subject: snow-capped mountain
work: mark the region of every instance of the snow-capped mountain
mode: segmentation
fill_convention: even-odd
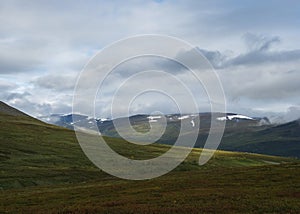
[[[128,129],[128,118],[132,127],[139,132],[146,132],[151,129],[151,126],[164,120],[167,124],[165,131],[157,143],[168,144],[173,145],[179,135],[181,125],[184,124],[188,126],[193,130],[198,131],[198,138],[194,146],[202,148],[206,141],[210,127],[211,119],[220,123],[226,122],[226,127],[219,149],[233,151],[238,151],[280,155],[288,156],[299,157],[299,124],[299,120],[284,124],[278,125],[270,123],[267,117],[253,117],[241,114],[227,113],[214,113],[213,119],[211,113],[200,113],[198,114],[186,114],[148,115],[144,114],[121,118],[117,118],[113,120],[106,118],[89,118],[88,116],[67,114],[55,114],[48,117],[42,117],[47,122],[52,122],[57,125],[63,126],[71,129],[75,126],[84,131],[90,132],[99,131],[103,136],[117,137],[121,137],[115,128],[114,121],[121,125],[123,131],[131,136],[132,129]],[[200,119],[200,130],[195,129],[197,120]],[[217,126],[213,131],[219,131]],[[187,136],[191,133],[182,133]],[[292,148],[292,150],[287,150],[287,148]]]
[[[178,114],[156,115],[134,115],[129,117],[131,125],[138,129],[138,127],[146,127],[150,128],[150,124],[153,123],[160,122],[160,120],[165,119],[168,125],[169,126],[173,126],[180,127],[180,123],[184,122],[185,124],[189,124],[190,126],[195,127],[195,121],[200,120],[200,128],[204,129],[210,127],[211,119],[215,120],[219,122],[226,122],[226,127],[241,127],[254,126],[269,125],[270,123],[267,117],[262,118],[258,117],[250,117],[245,115],[230,113],[225,114],[223,113],[215,113],[213,119],[211,113],[201,113],[197,114],[183,114],[185,115]],[[84,115],[76,114],[51,114],[53,115],[38,118],[46,122],[72,129],[76,126],[86,129],[91,129],[96,127],[94,125],[95,123],[102,134],[112,136],[116,136],[114,128],[114,120],[116,120],[121,124],[126,122],[128,118],[117,118],[113,120],[106,118],[92,118]]]

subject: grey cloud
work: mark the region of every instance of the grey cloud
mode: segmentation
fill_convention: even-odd
[[[53,113],[70,113],[71,111],[72,96],[67,95],[59,96],[55,95],[57,94],[47,94],[43,93],[43,97],[42,101],[39,97],[28,92],[20,93],[13,92],[9,93],[8,91],[6,98],[2,99],[10,105],[22,110],[23,111],[28,114],[36,116],[42,116],[49,115]],[[49,99],[49,97],[53,97],[56,99]]]
[[[6,100],[11,101],[21,99],[25,99],[32,94],[28,93],[30,92],[24,92],[20,93],[12,92],[14,93],[10,93],[6,98]]]
[[[61,74],[63,75],[57,74],[48,74],[50,75],[46,75],[39,77],[33,81],[31,82],[35,85],[39,87],[53,90],[60,91],[73,90],[75,86],[76,82],[76,75],[71,75]]]
[[[158,56],[141,56],[134,58],[124,62],[120,64],[114,69],[112,70],[111,75],[117,76],[121,78],[127,78],[136,73],[144,71],[157,70],[163,71],[174,74],[179,73],[186,69],[184,66],[174,60]]]
[[[132,59],[121,64],[116,68],[114,72],[119,74],[124,77],[127,77],[131,75],[141,71],[152,70],[161,70],[176,75],[184,73],[189,69],[180,63],[185,62],[189,64],[191,69],[197,69],[201,70],[201,69],[205,70],[210,68],[210,66],[206,59],[215,67],[220,67],[227,57],[218,51],[213,51],[201,49],[196,47],[190,50],[178,52],[173,59],[169,59],[157,56],[143,56]],[[204,56],[205,58],[201,57]]]
[[[294,97],[298,97],[300,93],[300,87],[299,83],[300,79],[298,72],[286,72],[282,70],[275,72],[266,69],[263,73],[261,70],[255,71],[248,70],[240,70],[239,72],[229,71],[224,71],[224,74],[220,74],[223,84],[228,96],[234,99],[241,97],[246,97],[254,100],[264,100],[266,101],[280,99],[281,101],[290,99]],[[253,72],[250,74],[248,73]]]
[[[272,45],[278,43],[281,39],[277,36],[269,36],[246,33],[244,36],[246,45],[247,47],[247,51],[236,56],[231,56],[226,53],[223,53],[217,50],[216,51],[203,49],[197,47],[194,49],[198,51],[211,63],[214,68],[219,69],[228,68],[236,66],[253,66],[262,65],[268,63],[286,63],[300,60],[300,49],[275,51],[270,49]],[[195,59],[192,53],[194,50],[188,51],[183,51],[177,54],[176,59],[180,59],[187,60],[196,66],[193,68],[201,68],[200,64],[205,65],[205,62],[200,63],[198,57]],[[162,69],[169,70],[173,71],[174,74],[180,72],[185,68],[178,64],[171,61],[161,61],[159,64]],[[146,65],[149,66],[149,63]]]
[[[263,65],[269,63],[276,63],[274,64],[283,63],[296,62],[300,60],[300,49],[288,50],[272,50],[271,46],[279,42],[280,38],[277,36],[270,36],[247,33],[243,37],[247,48],[246,52],[242,53],[235,56],[231,56],[225,53],[218,51],[214,51],[203,49],[197,48],[209,61],[215,69],[221,69],[228,68],[236,66],[254,66]],[[187,58],[188,53],[181,53],[186,55]]]
[[[222,67],[223,63],[225,62],[228,57],[220,52],[221,51],[214,51],[202,49],[198,48],[199,52],[205,56],[203,57],[206,57],[208,61],[212,64],[214,68],[218,68]]]
[[[16,38],[12,37],[6,37],[0,38],[0,74],[6,74],[33,71],[41,68],[43,64],[44,58],[46,57],[45,50],[45,42],[40,39],[22,38]]]
[[[51,113],[71,113],[72,111],[72,107],[71,103],[72,99],[72,96],[67,97],[62,100],[56,100],[56,102],[52,103],[51,104]]]
[[[293,61],[300,60],[300,49],[290,50],[284,50],[278,51],[270,50],[271,46],[279,42],[280,38],[276,36],[270,36],[258,35],[248,33],[244,35],[246,46],[247,44],[248,51],[228,60],[223,63],[223,67],[243,65],[244,66],[261,64],[270,63],[275,63],[288,62]]]
[[[22,94],[14,93],[10,95],[9,95],[7,100],[5,101],[9,104],[23,111],[28,114],[40,115],[49,115],[52,111],[51,105],[48,103],[39,103],[32,101],[30,95],[26,94]]]
[[[12,90],[18,86],[14,83],[13,83],[6,81],[0,79],[0,89],[1,93],[4,93],[9,90]]]
[[[0,74],[12,74],[27,73],[29,74],[37,72],[46,72],[52,69],[67,69],[78,70],[82,69],[84,65],[88,59],[88,54],[82,51],[75,48],[68,48],[58,44],[54,44],[50,47],[49,44],[54,42],[46,39],[33,38],[7,39],[0,39]]]
[[[3,74],[7,74],[16,73],[20,72],[31,71],[36,68],[39,63],[38,61],[30,59],[25,60],[22,56],[21,59],[17,59],[16,56],[12,58],[1,56],[0,57],[0,73]]]
[[[272,123],[276,123],[281,124],[279,123],[284,123],[292,121],[299,119],[300,119],[300,106],[291,106],[287,108],[286,111],[282,112],[273,113],[267,112],[263,113],[269,118]]]
[[[300,5],[294,1],[287,2],[274,0],[270,1],[260,1],[259,3],[255,1],[245,1],[241,4],[241,2],[236,0],[223,2],[223,7],[219,6],[219,8],[224,8],[220,13],[216,14],[216,16],[212,18],[207,20],[209,26],[213,26],[218,32],[222,33],[222,36],[228,34],[238,34],[243,33],[247,31],[256,31],[263,32],[270,31],[274,32],[283,31],[290,31],[299,25],[299,13]]]
[[[242,54],[224,63],[223,67],[234,66],[238,66],[243,65],[241,66],[253,65],[269,63],[280,63],[284,62],[285,63],[287,62],[300,60],[300,50],[293,50],[289,51],[252,51],[245,54]]]
[[[4,81],[0,79],[0,100],[6,100],[7,96],[8,96],[8,92],[9,93],[13,90],[17,88],[17,84],[12,83],[7,81]]]
[[[285,115],[284,114],[284,118],[286,121],[290,121],[295,119],[295,118],[299,119],[300,117],[300,106],[293,106],[289,107]]]
[[[247,32],[249,33],[244,34],[243,38],[244,38],[246,44],[248,49],[252,51],[265,51],[269,50],[272,45],[276,43],[280,42],[280,38],[277,36],[273,36],[259,35],[251,33]]]

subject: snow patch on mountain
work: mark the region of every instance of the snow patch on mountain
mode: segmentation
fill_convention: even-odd
[[[191,116],[187,115],[186,115],[184,116],[178,117],[178,120],[182,120],[187,119]]]
[[[148,116],[147,118],[150,120],[160,119],[162,116]]]
[[[194,120],[191,120],[192,127],[195,127],[195,123]]]
[[[237,119],[241,119],[252,120],[256,120],[252,118],[244,115],[240,115],[236,114],[238,115],[228,115],[224,117],[218,117],[217,120],[222,121]]]

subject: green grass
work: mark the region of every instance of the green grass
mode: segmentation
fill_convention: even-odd
[[[299,189],[299,164],[289,164],[254,167],[222,168],[208,168],[199,170],[195,169],[184,171],[174,171],[166,175],[159,178],[147,181],[129,181],[117,179],[101,180],[64,185],[56,185],[49,187],[35,187],[25,188],[18,190],[15,189],[3,191],[0,198],[2,202],[2,212],[24,212],[33,213],[38,212],[43,213],[47,212],[60,213],[130,213],[202,213],[207,212],[228,213],[296,213],[300,210],[299,203],[300,192]]]
[[[141,181],[131,181],[119,179],[111,176],[97,168],[86,158],[77,142],[73,131],[49,125],[25,116],[12,116],[0,114],[0,213],[160,213],[203,213],[207,212],[224,213],[297,213],[300,209],[300,162],[295,159],[245,153],[217,151],[211,160],[204,166],[198,166],[198,159],[202,149],[194,149],[187,159],[173,171],[156,179]],[[146,159],[155,157],[167,151],[170,147],[166,145],[156,145],[141,146],[128,143],[120,139],[106,138],[111,148],[123,155],[135,159]]]

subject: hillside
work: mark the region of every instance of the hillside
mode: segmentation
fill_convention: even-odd
[[[300,158],[300,125],[299,121],[293,121],[285,124],[263,128],[263,129],[252,130],[247,132],[233,133],[225,133],[225,135],[220,146],[220,149],[233,151],[237,151],[257,153],[290,157],[295,157]]]
[[[298,201],[300,190],[299,186],[300,166],[298,161],[294,159],[244,153],[218,151],[206,165],[200,167],[197,163],[201,149],[194,149],[187,159],[171,173],[155,179],[143,181],[127,181],[110,176],[92,165],[82,152],[73,132],[67,129],[47,124],[23,114],[8,114],[16,110],[12,109],[0,112],[0,166],[1,170],[0,183],[1,192],[0,199],[0,213],[4,212],[13,213],[19,212],[32,213],[95,213],[103,212],[116,213],[167,213],[232,212],[256,212],[259,208],[260,212],[285,212],[296,213],[300,208]],[[158,156],[168,150],[169,146],[156,144],[143,147],[127,143],[120,139],[106,138],[110,146],[120,154],[136,159],[144,159]]]
[[[30,186],[69,182],[86,180],[87,177],[98,172],[90,163],[81,151],[73,132],[67,129],[47,124],[24,114],[8,114],[0,111],[0,155],[1,177],[0,188],[3,189]],[[12,108],[9,112],[18,112]]]

